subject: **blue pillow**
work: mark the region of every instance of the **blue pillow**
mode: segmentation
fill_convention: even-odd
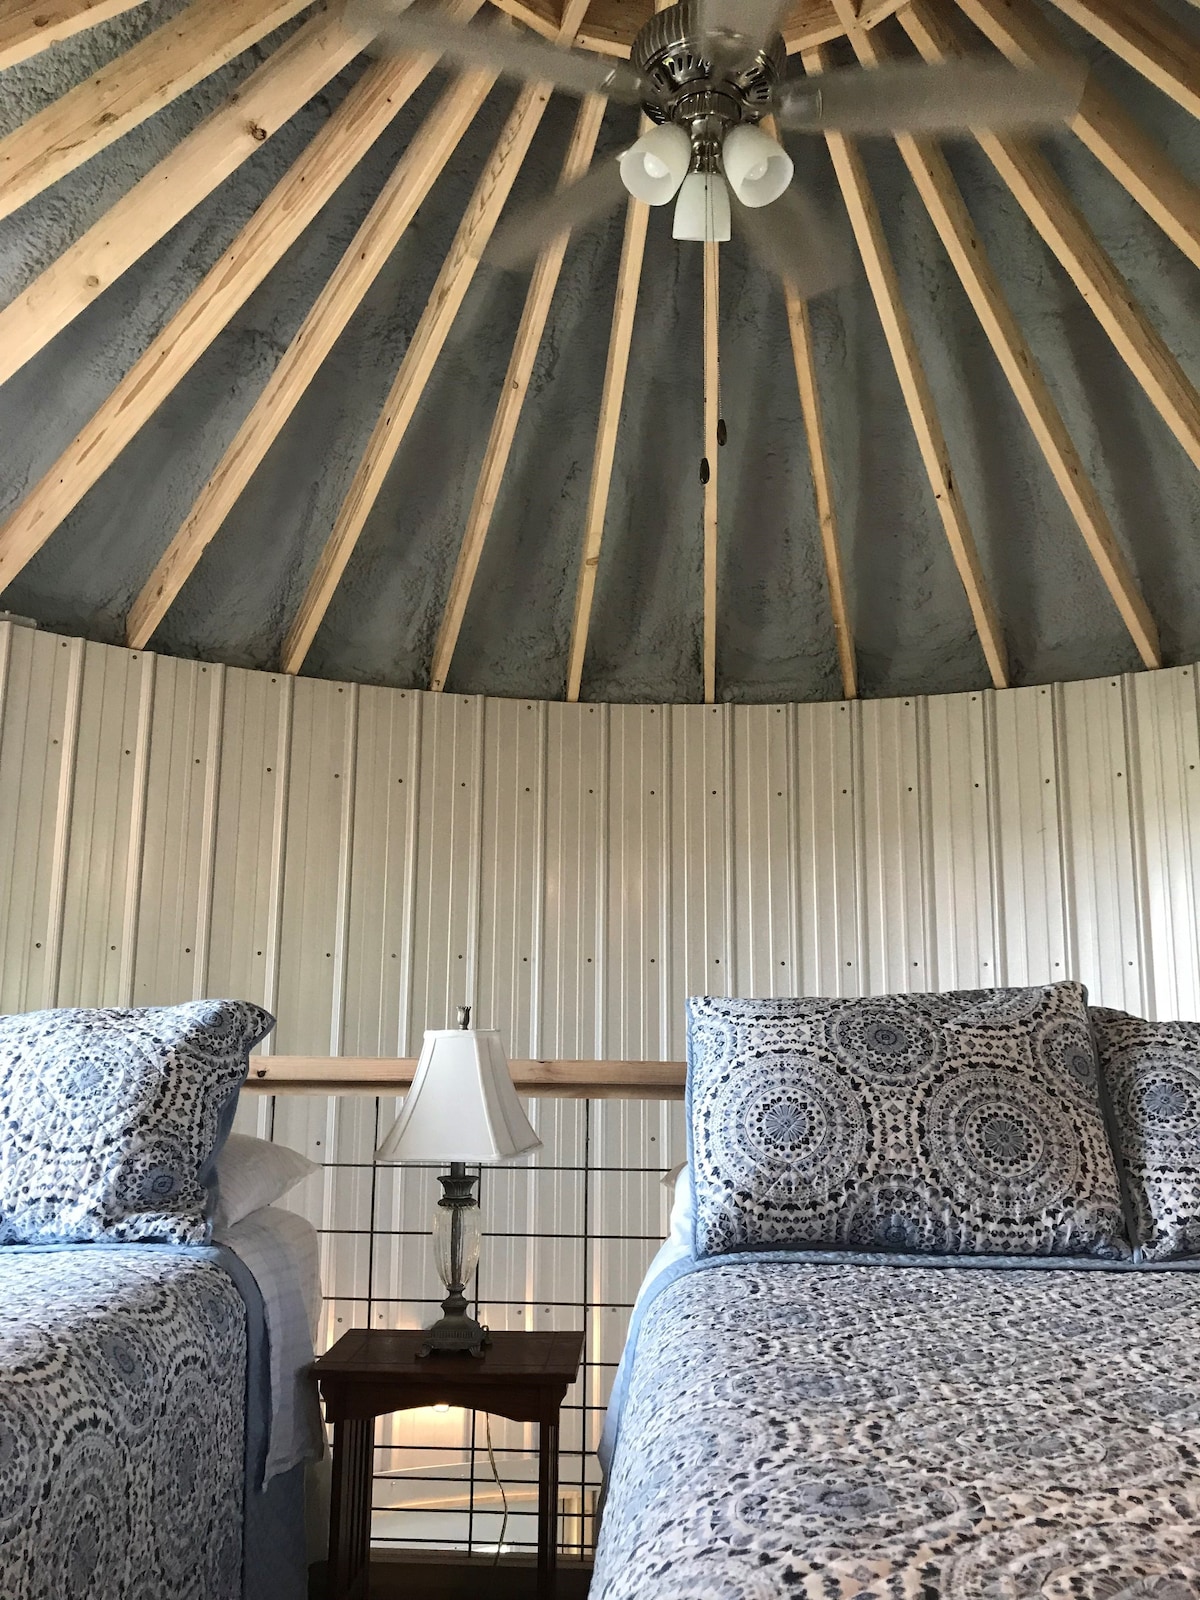
[[[935,1253],[1128,1257],[1120,1189],[1099,1100],[1098,1072],[1083,988],[1076,983],[1033,988],[862,999],[694,999],[688,1002],[688,1092],[690,1155],[695,1189],[695,1246],[698,1257],[765,1248],[930,1251]]]
[[[242,1001],[206,1000],[175,1006],[131,1010],[61,1009],[0,1018],[0,1243],[121,1242],[205,1243],[210,1236],[209,1193],[217,1153],[229,1133],[250,1050],[271,1031],[275,1020],[262,1008]]]

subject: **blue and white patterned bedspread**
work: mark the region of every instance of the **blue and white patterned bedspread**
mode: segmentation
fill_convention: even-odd
[[[5,1600],[229,1600],[241,1595],[247,1309],[230,1276],[210,1257],[169,1247],[127,1246],[0,1251],[0,1595]]]
[[[671,1283],[649,1304],[638,1339],[612,1460],[591,1600],[771,1600],[801,1596],[816,1600],[933,1600],[1193,1600],[1200,1595],[1200,1274],[966,1270],[738,1262],[694,1272]]]

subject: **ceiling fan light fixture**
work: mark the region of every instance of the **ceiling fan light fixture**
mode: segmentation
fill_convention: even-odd
[[[673,237],[680,241],[710,242],[725,243],[731,239],[732,223],[729,189],[719,173],[692,172],[686,177],[680,190],[674,218]]]
[[[784,148],[757,127],[741,125],[731,129],[725,138],[722,159],[725,175],[739,201],[746,207],[759,208],[777,201],[790,185],[794,174],[794,163]]]
[[[675,124],[665,124],[651,129],[620,157],[621,179],[630,194],[650,205],[665,205],[676,196],[688,174],[692,161],[692,142],[685,130]]]

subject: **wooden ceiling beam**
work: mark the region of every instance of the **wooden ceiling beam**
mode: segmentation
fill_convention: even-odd
[[[977,140],[1033,224],[1073,282],[1145,392],[1196,467],[1200,469],[1200,396],[1137,302],[1131,290],[1097,240],[1095,234],[1046,159],[1032,144],[977,131]],[[940,62],[968,52],[962,33],[945,5],[924,0],[902,15],[908,32],[925,61]]]
[[[554,0],[492,0],[498,9],[543,36],[552,39],[557,39],[560,33],[560,25]]]
[[[400,240],[495,83],[495,73],[478,71],[464,74],[449,87],[415,135],[234,438],[133,605],[128,618],[126,642],[130,648],[143,649],[257,470]]]
[[[0,219],[7,216],[303,10],[310,0],[194,0],[184,11],[0,140]]]
[[[280,658],[283,671],[299,673],[420,401],[550,99],[551,90],[545,85],[531,84],[522,89],[474,193],[404,357],[285,640]]]
[[[654,9],[649,0],[595,0],[574,36],[574,42],[604,54],[628,58],[633,40]],[[789,53],[830,42],[844,35],[845,29],[831,0],[794,0],[781,29]],[[858,18],[864,26],[872,27],[894,13],[905,0],[863,0]],[[545,33],[549,31],[544,18],[534,21],[525,11],[541,11],[547,0],[495,0],[498,4]]]
[[[1112,528],[1106,512],[1049,389],[1033,351],[1013,313],[944,155],[933,141],[904,136],[895,140],[920,196],[1050,470],[1069,507],[1111,597],[1147,667],[1161,667],[1162,659],[1157,627]],[[855,30],[849,35],[861,63],[868,69],[898,57],[878,35]],[[906,29],[920,28],[921,0],[915,0],[903,13]]]
[[[0,526],[0,594],[7,587],[168,396],[295,241],[428,76],[435,59],[425,56],[382,59],[369,67],[195,289],[73,441]],[[481,0],[452,0],[447,13],[462,21],[477,10]]]
[[[1161,145],[1147,134],[1109,91],[1093,78],[1089,80],[1071,129],[1089,150],[1196,266],[1200,267],[1200,189],[1174,165]],[[1016,65],[1051,70],[1057,66],[1076,67],[1078,59],[1031,0],[958,0],[959,9]]]
[[[1200,115],[1200,42],[1176,23],[1152,0],[1053,0],[1060,11],[1196,117]]]
[[[783,281],[789,330],[812,474],[817,514],[844,698],[855,699],[858,693],[855,647],[850,623],[833,488],[833,481],[817,380],[815,349],[808,305],[792,283]]]
[[[9,0],[0,7],[0,71],[38,54],[57,42],[94,27],[134,8],[142,0]]]
[[[720,244],[707,241],[703,246],[703,380],[704,448],[708,469],[703,498],[703,674],[705,703],[711,705],[716,701],[717,608],[718,598],[720,443],[719,432],[721,413],[719,305],[720,301]]]
[[[1008,664],[1002,629],[989,594],[975,542],[957,483],[932,392],[904,303],[896,269],[862,159],[855,145],[843,135],[826,134],[826,140],[927,473],[959,577],[964,588],[993,684],[997,687],[1008,686]],[[827,52],[819,48],[801,53],[805,69],[814,74],[827,70]]]
[[[248,77],[230,99],[185,138],[0,313],[0,384],[6,381],[99,296],[295,114],[370,42],[368,34],[347,31],[338,15],[319,11]]]
[[[570,237],[566,233],[543,250],[535,267],[488,443],[433,653],[430,687],[435,693],[444,690],[507,467]],[[582,101],[560,179],[563,187],[583,177],[590,163],[607,105],[601,97],[591,96]]]
[[[566,699],[571,702],[579,701],[597,574],[603,541],[622,406],[624,397],[648,226],[649,206],[631,197],[628,202],[621,258],[619,268],[586,513],[582,557],[578,576],[567,668]]]

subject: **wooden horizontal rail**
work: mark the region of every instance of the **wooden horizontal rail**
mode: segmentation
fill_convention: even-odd
[[[519,1092],[530,1096],[579,1099],[602,1098],[679,1099],[684,1092],[685,1068],[682,1062],[582,1061],[521,1061],[510,1063],[514,1081]],[[252,1056],[245,1089],[262,1093],[401,1094],[409,1088],[417,1064],[415,1059],[282,1056]]]

